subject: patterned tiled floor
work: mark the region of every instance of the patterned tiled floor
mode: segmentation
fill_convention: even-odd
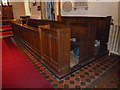
[[[120,75],[117,74],[120,74],[120,69],[119,62],[111,68],[106,71],[104,72],[106,73],[104,73],[89,85],[88,84],[87,88],[116,88],[120,87],[119,84],[120,86]],[[114,59],[117,60],[117,59],[118,58]]]
[[[24,53],[34,65],[43,76],[44,74],[44,77],[54,86],[52,87],[59,88],[85,88],[91,84],[93,82],[94,82],[101,76],[106,72],[116,65],[118,62],[119,61],[115,58],[109,57],[111,56],[106,56],[96,60],[96,61],[93,62],[80,69],[73,73],[69,75],[62,79],[61,80],[54,76],[48,69],[32,56],[29,52],[22,48],[21,49]],[[98,86],[100,89],[100,84]],[[117,88],[115,87],[117,86],[113,87],[113,88]]]
[[[119,81],[117,77],[116,74],[117,76],[116,72],[117,74],[117,71],[114,71],[109,75],[95,87],[98,88],[118,88],[118,81]]]

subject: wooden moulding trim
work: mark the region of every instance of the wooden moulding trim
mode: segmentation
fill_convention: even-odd
[[[22,27],[29,29],[29,30],[39,32],[38,28],[35,28],[31,26],[25,25],[19,23],[13,22],[15,24]]]
[[[28,44],[28,43],[18,38],[18,37],[15,38],[19,39],[19,41],[22,43],[22,45],[24,45],[27,49],[29,49],[29,52],[31,51],[32,54],[33,56],[33,51],[35,54],[37,54],[38,57],[42,58],[41,53],[39,50],[34,47]],[[37,54],[38,53],[38,54]],[[39,54],[39,55],[38,55]]]

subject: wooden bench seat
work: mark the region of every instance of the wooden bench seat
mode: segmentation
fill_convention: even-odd
[[[22,25],[14,22],[12,25],[13,25],[14,37],[16,41],[20,45],[24,47],[28,50],[41,62],[50,70],[59,78],[61,78],[68,74],[68,73],[72,72],[77,69],[81,66],[83,66],[89,63],[96,58],[95,51],[95,40],[99,38],[100,42],[99,55],[98,53],[97,57],[107,51],[106,47],[108,35],[102,36],[103,33],[108,34],[109,30],[109,27],[110,19],[108,19],[108,17],[102,19],[96,18],[96,20],[91,21],[87,22],[88,17],[87,19],[86,17],[85,22],[83,18],[83,21],[78,20],[78,21],[70,19],[70,20],[65,18],[67,17],[61,17],[65,19],[62,21],[57,21],[43,20],[29,19],[27,23],[27,25]],[[70,38],[74,38],[72,37],[77,38],[80,44],[78,48],[80,49],[80,53],[78,63],[75,65],[78,67],[71,67],[71,51]],[[101,25],[102,21],[104,23],[103,27],[99,28],[99,26],[103,26]],[[104,36],[104,38],[106,39],[102,40]],[[103,48],[102,50],[100,49]],[[100,32],[101,30],[101,34]]]

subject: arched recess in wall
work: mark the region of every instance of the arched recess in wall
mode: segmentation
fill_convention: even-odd
[[[30,0],[27,1],[29,2],[25,2],[26,14],[27,15],[29,15],[33,18],[45,19],[52,20],[57,20],[57,16],[59,15],[59,4],[60,6],[59,2],[60,3],[59,1],[61,0],[48,0],[50,1],[46,0],[41,0],[37,1],[35,6],[33,6],[33,3],[35,2],[30,2]],[[38,5],[40,9],[38,11]]]
[[[49,2],[48,2],[45,0],[45,6],[46,14],[46,18],[49,20],[55,20],[55,4],[54,0],[49,0]]]
[[[48,1],[47,3],[48,0],[44,0],[44,3],[43,0],[42,0],[41,5],[41,10],[42,14],[41,12],[42,19],[55,20],[57,20],[57,16],[61,13],[59,13],[60,11],[59,6],[60,8],[60,0],[49,0],[49,3]]]

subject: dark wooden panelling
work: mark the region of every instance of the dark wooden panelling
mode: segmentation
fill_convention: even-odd
[[[21,42],[20,44],[22,44],[27,49],[35,56],[49,69],[56,74],[59,78],[62,77],[67,74],[71,71],[70,64],[70,38],[73,37],[77,38],[80,42],[80,47],[79,66],[81,65],[85,65],[86,62],[89,63],[91,59],[95,58],[94,54],[95,48],[94,43],[95,45],[95,39],[96,39],[100,40],[100,44],[99,55],[107,51],[107,43],[109,30],[110,22],[111,17],[63,17],[60,19],[64,21],[58,21],[42,20],[30,19],[28,20],[27,25],[22,25],[17,23],[13,23],[13,27],[14,35],[15,39]]]
[[[22,25],[14,22],[13,25],[13,30],[15,39],[19,40],[24,47],[30,51],[33,55],[37,56],[38,60],[39,60],[45,65],[53,72],[59,77],[61,77],[63,76],[70,71],[70,30],[67,26],[60,22],[57,22],[58,26],[59,25],[57,29],[57,26],[52,25],[52,27],[47,28],[43,26],[39,25],[40,29],[31,27],[31,26],[26,25]],[[54,25],[54,22],[53,23]],[[63,27],[60,27],[61,26]]]
[[[13,10],[11,5],[7,6],[2,6],[2,15],[3,17],[6,16],[8,20],[9,19],[14,19],[13,14]]]
[[[2,6],[1,10],[2,12],[1,11],[2,15],[1,18],[2,16],[2,26],[8,26],[9,25],[10,27],[11,23],[11,19],[14,19],[13,12],[12,5],[8,5],[10,6]]]
[[[65,24],[63,29],[63,26],[62,28],[58,27],[60,28],[54,28],[52,27],[48,28],[42,27],[40,28],[41,30],[42,39],[43,57],[45,61],[42,63],[46,64],[46,63],[51,67],[54,72],[55,73],[60,77],[64,76],[65,74],[69,72],[70,68],[70,32],[69,28],[65,27]],[[61,24],[62,23],[58,24],[61,25]],[[62,63],[63,62],[65,63]]]
[[[103,17],[81,17],[67,16],[62,16],[61,19],[61,21],[68,22],[74,22],[78,23],[79,22],[84,23],[88,23],[95,24],[93,25],[97,27],[96,35],[96,39],[100,40],[100,45],[99,54],[105,53],[107,50],[107,45],[109,33],[111,18],[111,16]]]

